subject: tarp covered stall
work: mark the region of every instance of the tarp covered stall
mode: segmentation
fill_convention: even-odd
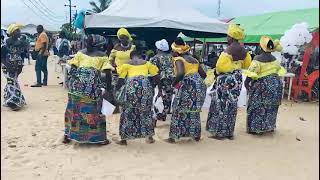
[[[210,18],[204,15],[192,8],[173,0],[114,0],[108,9],[98,14],[86,15],[85,20],[85,30],[89,33],[100,33],[105,32],[108,34],[116,34],[118,28],[123,27],[127,28],[133,34],[137,35],[137,38],[142,38],[153,42],[162,38],[167,38],[168,41],[173,40],[181,32],[188,36],[197,37],[221,37],[226,36],[227,28],[227,24],[216,19]]]

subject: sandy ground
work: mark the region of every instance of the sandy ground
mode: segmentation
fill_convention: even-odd
[[[317,103],[294,103],[285,101],[280,109],[276,134],[257,137],[246,134],[246,109],[239,109],[234,141],[227,140],[223,141],[208,139],[208,133],[204,131],[204,127],[207,114],[207,109],[202,114],[202,121],[203,129],[201,142],[197,143],[186,139],[175,145],[167,144],[162,140],[168,137],[169,122],[159,123],[156,132],[156,143],[152,145],[147,144],[142,140],[129,141],[128,147],[122,147],[113,143],[107,146],[83,145],[74,144],[66,145],[61,143],[64,125],[64,112],[66,104],[66,91],[58,83],[57,75],[54,71],[54,64],[51,59],[49,65],[49,87],[33,88],[29,86],[35,82],[34,65],[26,65],[20,79],[20,83],[28,104],[26,108],[18,112],[13,112],[6,108],[1,107],[1,179],[6,180],[122,180],[179,180],[192,180],[196,179],[207,180],[314,180],[319,178],[319,146],[319,107]],[[118,116],[108,118],[108,138],[113,140],[118,139]],[[5,79],[1,76],[1,102]],[[299,120],[299,117],[303,117],[305,121]]]

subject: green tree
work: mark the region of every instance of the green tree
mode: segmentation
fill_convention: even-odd
[[[66,23],[62,25],[60,29],[62,30],[60,31],[64,31],[66,35],[66,37],[68,40],[72,40],[78,38],[79,36],[79,34],[74,33],[75,31],[74,27],[72,25],[70,30],[70,24],[68,23]]]
[[[92,10],[91,11],[95,13],[99,13],[103,11],[109,7],[111,3],[112,0],[98,0],[99,4],[99,7],[95,1],[91,1],[89,2],[92,7]]]

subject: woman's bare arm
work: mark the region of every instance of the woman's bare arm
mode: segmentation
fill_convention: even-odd
[[[206,72],[204,71],[201,65],[199,65],[199,70],[198,71],[200,75],[204,80],[207,76]]]
[[[176,61],[175,64],[177,73],[175,79],[174,77],[173,86],[174,86],[180,82],[183,78],[185,73],[184,65],[182,61]]]

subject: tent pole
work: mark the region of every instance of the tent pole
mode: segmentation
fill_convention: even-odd
[[[209,54],[210,44],[206,43],[207,47],[207,49],[206,50],[208,51],[206,51],[208,56],[209,56]]]
[[[194,38],[194,46],[193,55],[194,57],[195,53],[196,49],[195,50],[196,44],[196,38]]]
[[[204,38],[203,46],[202,50],[203,48],[202,53],[202,58],[201,62],[203,62],[206,55],[206,38]]]

